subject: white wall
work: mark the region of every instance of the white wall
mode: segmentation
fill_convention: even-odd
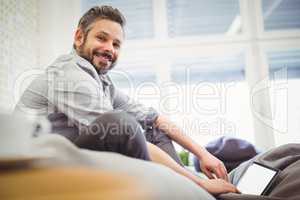
[[[68,53],[71,51],[73,42],[73,35],[80,17],[80,0],[53,0],[49,1],[45,0],[40,0],[39,3],[39,53],[39,65],[43,68],[50,64],[59,55]]]
[[[27,69],[36,68],[38,61],[38,22],[38,4],[37,0],[28,0],[24,1],[20,0],[8,0],[10,1],[1,0],[0,3],[0,108],[10,111],[13,107],[14,103],[14,87],[15,79]]]

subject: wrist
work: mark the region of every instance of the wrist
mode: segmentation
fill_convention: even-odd
[[[197,149],[199,150],[197,151],[196,155],[198,158],[198,159],[202,160],[205,156],[206,158],[208,154],[211,154],[203,147],[199,146]]]
[[[201,186],[205,184],[205,182],[204,184],[205,180],[199,177],[187,170],[184,170],[184,173],[181,174],[183,175],[192,181],[196,183],[196,184]]]
[[[205,184],[205,179],[197,178],[199,179],[195,181],[198,185],[204,188]]]

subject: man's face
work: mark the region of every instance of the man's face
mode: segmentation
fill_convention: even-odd
[[[114,66],[117,60],[124,37],[122,27],[117,23],[110,20],[101,19],[96,21],[90,25],[91,28],[87,35],[84,35],[82,31],[78,29],[75,36],[75,43],[77,47],[77,53],[82,57],[86,59],[96,68],[99,73],[105,73]]]

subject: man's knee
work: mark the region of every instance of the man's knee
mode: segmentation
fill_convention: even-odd
[[[145,160],[149,160],[149,157],[146,144],[146,140],[141,127],[135,118],[128,114],[124,112],[111,112],[102,115],[89,126],[89,134],[92,134],[97,137],[98,141],[99,139],[103,145],[105,150],[114,151],[133,157],[140,158]]]
[[[117,136],[126,139],[132,139],[134,140],[140,134],[142,134],[142,130],[140,125],[134,117],[130,115],[125,112],[109,112],[102,115],[93,122],[88,128],[89,133],[103,138],[113,136]]]

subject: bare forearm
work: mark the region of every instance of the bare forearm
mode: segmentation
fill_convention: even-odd
[[[166,153],[160,149],[156,146],[150,143],[147,143],[148,148],[150,156],[150,159],[154,162],[164,165],[170,168],[179,174],[180,174],[188,178],[194,182],[198,185],[206,190],[210,193],[216,195],[223,193],[232,192],[238,192],[236,188],[231,184],[220,179],[208,180],[199,178],[178,164]]]
[[[163,131],[169,136],[177,143],[179,144],[186,149],[187,149],[194,154],[199,158],[202,158],[207,153],[206,149],[205,149],[193,141],[191,138],[184,134],[182,130],[176,125],[165,117],[163,116],[159,116],[156,121],[155,123],[156,127]]]
[[[176,172],[186,177],[199,184],[199,182],[201,182],[200,178],[199,178],[181,166],[172,159],[168,154],[163,151],[158,147],[152,144],[147,142],[148,150],[149,150],[150,158],[152,161],[166,166],[170,168]]]
[[[191,138],[184,134],[182,130],[173,123],[166,118],[162,116],[159,116],[156,120],[155,124],[157,128],[158,128],[166,133],[173,140],[194,154],[197,158],[201,160],[201,170],[210,178],[215,178],[215,174],[217,178],[221,178],[227,181],[228,181],[228,176],[227,171],[223,163],[218,159],[212,155],[204,148],[199,145],[191,139]]]

